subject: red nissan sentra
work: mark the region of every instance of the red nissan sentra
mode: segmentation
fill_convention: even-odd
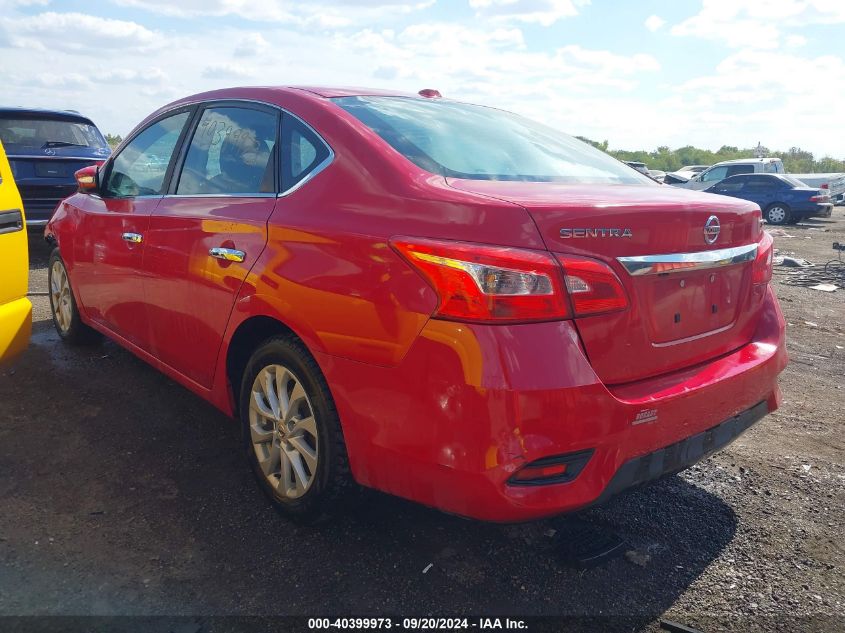
[[[439,98],[434,90],[419,95],[329,88],[236,88],[200,94],[166,106],[143,121],[104,165],[78,171],[79,192],[62,202],[45,233],[55,247],[48,269],[56,330],[70,343],[105,334],[242,423],[245,449],[261,486],[282,511],[302,517],[328,510],[356,482],[456,514],[494,521],[520,521],[574,510],[690,465],[724,446],[779,405],[778,375],[786,364],[783,317],[771,287],[772,239],[761,230],[761,210],[745,201],[662,186],[612,158],[562,133],[503,111]]]

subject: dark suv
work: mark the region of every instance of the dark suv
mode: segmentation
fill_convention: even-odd
[[[10,164],[24,204],[27,226],[44,226],[52,215],[59,201],[75,192],[77,188],[74,173],[81,168],[94,164],[102,164],[111,153],[106,140],[91,120],[75,112],[17,108],[0,108],[0,139],[5,147]]]

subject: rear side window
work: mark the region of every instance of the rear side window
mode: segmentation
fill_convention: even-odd
[[[762,190],[778,188],[783,184],[778,178],[764,177],[751,177],[748,180],[747,188],[755,190]]]
[[[177,195],[214,194],[225,195],[271,193],[276,192],[275,181],[274,157],[277,135],[278,115],[264,110],[228,106],[208,108],[203,112],[190,143],[176,190]]]
[[[189,112],[183,112],[160,120],[145,129],[132,139],[113,160],[104,189],[106,195],[114,197],[129,197],[143,195],[158,195],[163,193],[164,180],[173,153],[183,129],[189,117]]]
[[[0,139],[9,152],[29,150],[37,150],[78,147],[103,151],[108,154],[108,145],[96,127],[88,121],[31,115],[12,118],[0,118]]]
[[[754,166],[749,164],[741,164],[739,165],[732,165],[727,167],[727,176],[731,176],[741,174],[754,173]]]
[[[602,152],[561,132],[502,110],[445,100],[403,97],[345,97],[334,99],[335,103],[369,127],[395,150],[424,170],[444,176],[464,179],[602,184],[637,184],[657,186],[655,182]]]
[[[327,160],[330,155],[330,151],[326,144],[306,125],[294,116],[285,115],[283,120],[282,131],[281,157],[282,169],[282,190],[287,191],[298,184]]]

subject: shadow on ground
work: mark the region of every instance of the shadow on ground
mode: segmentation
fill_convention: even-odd
[[[78,349],[62,345],[47,321],[37,322],[31,348],[13,368],[0,374],[0,545],[0,614],[145,614],[450,615],[625,615],[627,631],[645,625],[667,609],[732,539],[738,522],[732,510],[718,498],[674,476],[579,515],[626,538],[630,552],[593,569],[579,571],[563,564],[558,548],[567,538],[567,518],[514,526],[490,525],[453,517],[384,495],[371,493],[335,521],[315,528],[296,525],[277,515],[259,493],[240,455],[236,423],[112,343]]]

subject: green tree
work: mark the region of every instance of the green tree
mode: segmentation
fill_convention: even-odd
[[[110,147],[114,149],[121,143],[123,139],[121,135],[105,134],[105,138]]]

